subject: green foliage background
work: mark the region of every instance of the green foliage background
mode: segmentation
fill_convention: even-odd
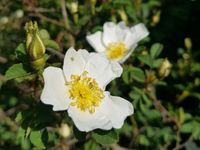
[[[120,149],[165,150],[170,149],[177,150],[181,149],[190,150],[200,150],[200,145],[200,63],[198,58],[200,57],[200,33],[199,26],[200,2],[196,0],[99,0],[74,1],[70,0],[17,0],[13,1],[7,0],[1,0],[0,3],[0,149],[22,149],[26,150],[31,149],[80,149],[91,150],[110,149]],[[103,22],[110,21],[118,22],[122,20],[126,22],[129,26],[142,22],[146,24],[151,34],[139,43],[139,45],[129,59],[123,65],[124,71],[122,77],[112,82],[108,88],[113,95],[117,95],[127,99],[133,104],[135,111],[134,115],[128,118],[121,129],[108,131],[97,130],[89,133],[83,133],[78,131],[73,125],[73,123],[65,111],[61,112],[53,112],[51,107],[41,103],[39,99],[43,84],[28,62],[29,61],[24,45],[26,37],[24,27],[25,23],[31,20],[37,20],[40,29],[46,29],[40,31],[44,43],[47,49],[47,62],[46,66],[52,65],[57,66],[62,66],[63,55],[69,47],[74,46],[76,49],[83,48],[93,51],[87,42],[85,36],[90,32],[92,33],[98,30],[102,30]],[[171,72],[168,77],[160,75],[159,71],[162,66],[162,62],[166,57],[172,64]],[[68,125],[70,133],[67,137],[63,137],[63,132],[60,132],[63,124]],[[70,2],[78,2],[78,11],[74,10]]]

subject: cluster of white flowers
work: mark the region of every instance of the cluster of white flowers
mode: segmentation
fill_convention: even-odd
[[[121,128],[127,116],[132,115],[134,110],[132,104],[128,101],[120,97],[115,96],[111,96],[109,92],[105,91],[107,84],[111,82],[114,79],[121,76],[123,70],[119,63],[124,62],[130,55],[137,45],[137,42],[148,35],[148,31],[143,24],[139,24],[129,29],[123,22],[116,24],[108,22],[104,24],[103,30],[87,36],[87,40],[98,53],[89,53],[87,50],[81,49],[77,51],[71,48],[67,51],[64,60],[63,69],[55,67],[49,67],[44,70],[43,75],[45,84],[41,96],[42,103],[53,105],[53,110],[58,111],[67,110],[74,123],[79,130],[87,132],[96,129],[110,130],[112,128]]]

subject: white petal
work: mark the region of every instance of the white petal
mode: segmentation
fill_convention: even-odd
[[[105,46],[103,45],[102,36],[102,32],[99,31],[93,34],[87,35],[86,38],[89,44],[98,52],[106,51],[105,50]]]
[[[128,31],[129,33],[129,29],[126,25],[125,22],[122,21],[118,23],[117,26],[116,31],[116,35],[118,39],[118,41],[122,41],[120,42],[124,41],[125,37],[127,33]]]
[[[85,57],[84,59],[85,55],[84,56],[83,52],[76,51],[75,49],[71,47],[71,49],[70,47],[66,53],[64,60],[63,70],[66,77],[67,81],[70,80],[70,76],[73,74],[75,75],[79,75],[83,72],[85,64]]]
[[[44,81],[45,82],[43,90],[41,96],[41,100],[43,103],[53,105],[53,109],[54,111],[65,110],[68,108],[69,104],[69,100],[67,96],[67,89],[65,85],[65,81],[63,73],[61,69],[59,68],[53,67],[49,67],[45,69],[43,73]]]
[[[77,128],[81,131],[89,132],[90,131],[95,129],[99,129],[110,130],[112,128],[112,124],[111,123],[106,116],[101,113],[97,108],[93,114],[92,114],[86,111],[86,112],[81,111],[75,107],[71,106],[70,106],[68,110],[68,113],[69,115],[72,119]]]
[[[141,24],[138,24],[132,27],[131,30],[131,31],[137,35],[137,42],[138,42],[144,38],[149,35],[149,32],[146,27],[143,23],[139,23]]]
[[[88,51],[85,49],[80,49],[79,48],[78,53],[80,53],[82,57],[85,61],[85,62],[89,59],[89,55],[90,55]]]
[[[129,50],[127,54],[122,58],[117,61],[121,64],[125,62],[131,55],[137,46],[137,44],[133,45],[132,46]]]
[[[132,104],[128,101],[120,97],[115,96],[111,96],[108,92],[105,92],[105,96],[106,96],[102,101],[100,108],[103,114],[104,113],[109,118],[112,123],[112,126],[115,128],[121,128],[123,125],[124,121],[127,117],[128,116],[132,115],[134,110]]]
[[[102,39],[104,44],[107,46],[111,43],[116,42],[118,42],[118,38],[116,34],[116,30],[117,26],[115,23],[111,22],[106,22],[105,24],[104,22],[103,31],[103,39]]]
[[[149,33],[147,29],[144,24],[140,23],[141,24],[138,24],[132,27],[128,33],[127,33],[124,41],[126,44],[129,49],[130,47],[138,42],[147,36]]]
[[[118,77],[120,77],[120,76],[122,72],[122,67],[115,61],[109,61],[105,56],[105,55],[98,53],[91,53],[88,61],[85,68],[89,73],[89,74],[92,78],[96,79],[98,83],[101,88],[105,89],[106,86],[109,82]]]

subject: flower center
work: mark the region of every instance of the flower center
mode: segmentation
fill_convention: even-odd
[[[95,107],[98,107],[101,101],[104,97],[104,95],[103,91],[98,85],[98,84],[95,79],[88,77],[88,73],[89,72],[85,71],[80,75],[71,75],[71,81],[67,83],[69,86],[69,97],[74,101],[70,103],[71,106],[75,106],[81,110],[82,111],[89,111],[90,113],[94,113],[95,111]]]
[[[128,50],[126,46],[123,42],[118,42],[116,43],[110,43],[107,48],[106,55],[107,53],[108,58],[113,59],[118,59],[124,56],[127,50]]]

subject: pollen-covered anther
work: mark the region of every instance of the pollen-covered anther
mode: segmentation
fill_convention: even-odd
[[[85,71],[80,75],[71,75],[71,81],[67,83],[69,86],[69,97],[74,101],[70,103],[71,106],[75,106],[76,107],[82,111],[89,111],[90,113],[94,113],[95,111],[95,107],[97,107],[99,106],[101,101],[104,97],[104,95],[103,91],[98,85],[98,84],[94,78],[88,77],[88,73],[89,72]]]
[[[108,58],[113,59],[118,59],[123,57],[126,53],[128,49],[124,43],[122,42],[117,42],[115,43],[110,43],[107,48],[106,53],[108,57]]]

